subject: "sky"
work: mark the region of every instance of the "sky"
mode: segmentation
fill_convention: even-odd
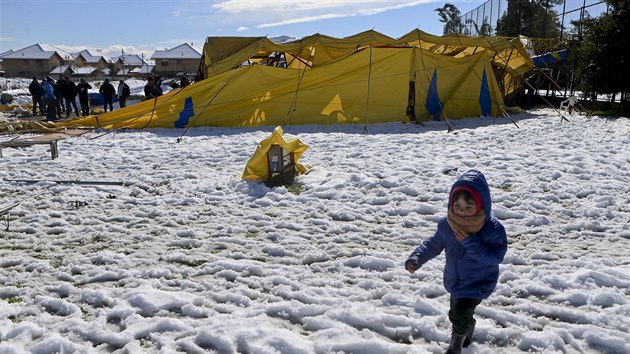
[[[0,227],[0,352],[4,354],[97,353],[129,353],[384,354],[444,353],[450,333],[448,317],[449,296],[442,284],[444,257],[443,253],[412,274],[404,271],[404,261],[419,244],[434,233],[438,220],[445,215],[448,193],[457,177],[472,167],[483,172],[488,180],[495,215],[506,228],[509,244],[495,292],[477,308],[474,342],[463,354],[530,353],[630,353],[630,150],[621,147],[630,145],[630,119],[566,114],[564,121],[554,108],[539,107],[512,115],[512,120],[473,117],[451,121],[454,130],[449,133],[445,122],[426,121],[425,126],[397,123],[371,124],[367,135],[362,125],[285,126],[285,138],[297,138],[309,146],[299,161],[311,168],[290,187],[272,187],[239,178],[259,142],[270,135],[274,127],[228,129],[192,128],[178,144],[179,130],[94,131],[59,142],[59,157],[52,161],[45,146],[4,150],[0,165],[0,208],[19,202],[11,211],[9,228]],[[13,80],[15,101],[28,103],[27,80]],[[0,122],[16,121],[15,111],[0,109]],[[92,182],[84,184],[57,181]]]
[[[0,53],[12,49],[16,50],[39,42],[61,46],[64,50],[92,48],[108,50],[112,47],[123,48],[126,53],[146,52],[150,54],[156,49],[171,48],[184,43],[192,43],[201,48],[207,36],[264,36],[275,37],[285,35],[299,38],[316,33],[320,33],[336,37],[343,37],[372,29],[397,38],[416,28],[432,34],[442,35],[442,24],[435,9],[443,6],[447,2],[428,0],[334,0],[295,0],[289,1],[249,0],[217,0],[213,1],[173,0],[0,0]],[[479,5],[482,1],[452,1],[463,13]],[[112,53],[120,56],[119,50]]]

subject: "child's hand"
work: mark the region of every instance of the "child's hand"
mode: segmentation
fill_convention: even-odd
[[[457,241],[461,241],[465,239],[470,235],[464,232],[464,231],[460,229],[461,230],[454,230],[454,234],[457,240]]]
[[[414,260],[410,259],[405,262],[405,269],[409,272],[413,274],[418,268],[417,262]]]

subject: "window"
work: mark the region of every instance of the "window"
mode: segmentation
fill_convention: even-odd
[[[168,66],[168,61],[164,60],[161,62],[161,65],[165,67]]]
[[[182,60],[178,59],[177,58],[176,63],[177,65],[181,65],[182,64]]]

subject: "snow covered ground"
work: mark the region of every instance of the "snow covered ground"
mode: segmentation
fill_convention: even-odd
[[[513,116],[520,129],[506,119],[469,118],[452,122],[455,130],[447,134],[445,122],[429,122],[426,127],[398,123],[370,125],[365,135],[362,126],[288,126],[284,135],[295,136],[310,146],[300,162],[313,166],[310,173],[297,177],[297,188],[269,187],[238,178],[259,141],[270,135],[274,127],[238,129],[193,128],[178,144],[179,130],[157,130],[93,133],[59,142],[59,158],[52,161],[44,146],[4,150],[0,162],[0,208],[20,201],[12,211],[9,231],[0,223],[0,353],[339,353],[444,353],[451,329],[447,316],[449,297],[442,285],[443,254],[411,275],[402,268],[407,257],[423,239],[433,234],[438,219],[445,214],[448,191],[458,175],[472,167],[484,172],[490,185],[496,214],[507,229],[510,243],[495,293],[477,308],[475,342],[462,353],[630,353],[630,119],[574,116],[563,122],[555,110],[540,108]],[[118,182],[122,185],[62,183],[54,181]]]

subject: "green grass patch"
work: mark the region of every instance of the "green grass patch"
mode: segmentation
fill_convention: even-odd
[[[289,192],[296,195],[300,195],[302,191],[302,185],[300,184],[291,184],[286,187],[288,192]]]
[[[505,192],[511,192],[513,191],[512,186],[508,185],[501,185],[500,188],[502,190]]]
[[[22,299],[18,297],[11,297],[7,299],[7,301],[9,304],[20,303],[22,302]]]
[[[193,261],[191,265],[197,267],[202,265],[206,263],[208,261],[204,260],[195,260],[197,261]]]

